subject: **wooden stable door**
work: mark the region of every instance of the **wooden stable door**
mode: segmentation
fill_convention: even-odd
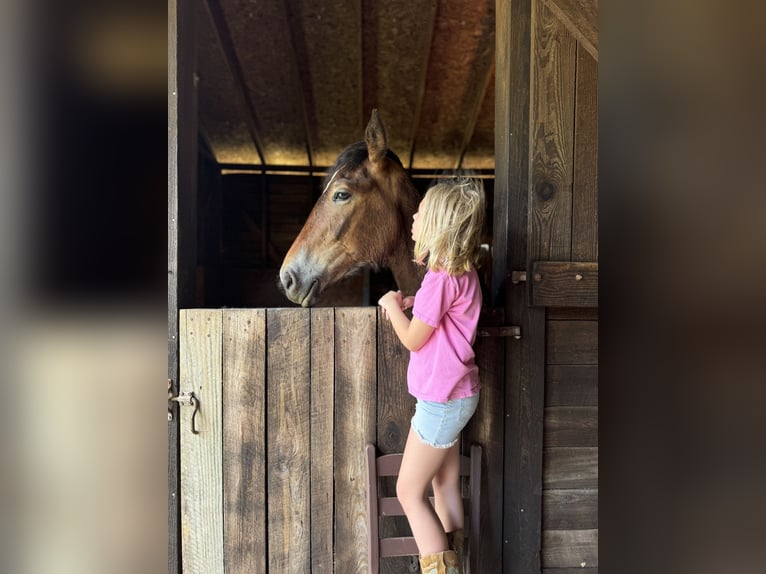
[[[374,442],[382,454],[403,451],[415,402],[406,391],[407,354],[387,321],[379,320],[377,307],[362,308],[181,310],[179,318],[180,350],[180,392],[195,395],[180,410],[182,563],[185,574],[330,573],[367,572],[367,515],[365,471],[365,444]],[[502,497],[502,413],[500,392],[494,381],[497,339],[481,339],[476,348],[484,386],[480,408],[470,429],[463,434],[467,452],[474,441],[484,446],[484,492]],[[500,572],[501,547],[501,507],[484,505],[480,572]],[[381,562],[381,572],[402,572],[403,558]]]

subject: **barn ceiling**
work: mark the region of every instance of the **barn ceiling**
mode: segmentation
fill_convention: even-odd
[[[389,146],[409,169],[420,170],[466,169],[493,170],[494,162],[495,0],[199,0],[197,41],[199,114],[200,133],[216,160],[224,166],[288,166],[319,170],[332,164],[342,148],[361,139],[372,108],[378,108],[389,132]]]

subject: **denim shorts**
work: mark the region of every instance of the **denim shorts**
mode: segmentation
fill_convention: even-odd
[[[460,433],[476,410],[479,399],[479,393],[469,397],[450,400],[445,403],[434,402],[417,399],[415,413],[411,421],[411,426],[422,442],[435,448],[450,448],[457,442]]]

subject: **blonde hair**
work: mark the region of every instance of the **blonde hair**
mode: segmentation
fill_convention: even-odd
[[[415,261],[423,265],[428,257],[428,268],[434,270],[443,270],[452,275],[460,275],[469,270],[479,260],[481,239],[485,213],[485,197],[483,185],[480,180],[465,178],[454,178],[439,183],[429,189],[420,205],[419,212],[419,236],[414,249]]]

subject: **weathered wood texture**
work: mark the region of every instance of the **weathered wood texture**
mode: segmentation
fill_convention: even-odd
[[[578,41],[591,57],[598,61],[598,0],[544,0],[548,7]]]
[[[226,313],[223,322],[223,429],[223,499],[224,521],[224,566],[227,574],[260,574],[266,572],[265,554],[259,549],[267,536],[266,493],[266,443],[263,431],[266,421],[266,367],[265,360],[266,320],[265,311],[232,310]]]
[[[336,347],[335,362],[335,406],[336,410],[335,445],[336,539],[338,543],[335,550],[336,574],[347,574],[365,571],[367,558],[365,446],[376,439],[376,307],[358,309],[336,309],[335,328]]]
[[[471,445],[478,444],[482,446],[483,469],[481,491],[481,507],[478,558],[478,572],[502,572],[503,530],[503,509],[501,503],[505,488],[502,462],[504,455],[504,393],[501,376],[503,365],[502,347],[506,344],[503,338],[478,338],[475,347],[476,355],[475,359],[480,371],[481,385],[481,394],[477,410],[463,433],[462,451],[465,456],[470,456]]]
[[[193,81],[195,68],[196,53],[194,40],[195,32],[195,10],[189,4],[168,0],[168,78],[167,93],[168,115],[168,277],[167,293],[168,351],[168,378],[171,382],[170,392],[177,396],[179,389],[179,329],[178,308],[194,306],[194,275],[196,260],[196,193],[195,181],[197,153],[197,92]],[[168,428],[168,574],[177,574],[181,554],[179,448],[179,408],[174,402],[170,407],[172,415]]]
[[[311,512],[311,558],[312,572],[328,574],[334,572],[334,516],[335,500],[333,468],[334,454],[334,434],[335,335],[334,312],[332,308],[311,309],[311,367],[310,412],[311,464],[310,508]]]
[[[191,434],[191,407],[181,410],[184,571],[219,574],[223,572],[352,573],[367,571],[367,519],[364,447],[369,442],[381,442],[380,452],[402,452],[414,406],[406,386],[406,354],[388,322],[379,321],[377,308],[182,310],[181,390],[193,390],[201,405],[195,421],[199,434]],[[482,523],[479,571],[500,571],[501,550],[503,477],[503,392],[495,373],[501,341],[490,338],[477,342],[477,361],[482,371],[482,396],[480,407],[463,439],[466,454],[475,441],[484,448],[482,499]],[[381,572],[398,572],[409,569],[409,558],[381,560]],[[404,535],[410,534],[406,521],[389,527]],[[395,495],[391,481],[387,495]]]
[[[572,221],[572,259],[576,261],[596,261],[598,257],[598,63],[578,44],[577,57],[574,158],[573,206]]]
[[[399,341],[392,327],[381,315],[378,310],[378,346],[377,421],[377,450],[379,455],[403,452],[410,428],[410,420],[414,412],[415,399],[407,393],[406,382],[409,353]],[[384,537],[410,534],[408,522],[405,517],[393,517],[380,520],[380,535]],[[393,557],[380,560],[380,574],[395,574],[406,572],[412,561],[409,557]],[[379,493],[381,497],[395,497],[395,479],[380,479]]]
[[[209,310],[180,311],[180,391],[192,391],[199,402],[199,411],[193,419],[198,434],[191,433],[193,407],[180,408],[181,481],[182,549],[183,571],[188,574],[224,574],[222,471],[223,464],[222,447],[222,355],[221,351],[222,331],[222,316],[220,311]]]
[[[277,311],[267,310],[267,332],[268,342],[267,365],[267,419],[266,424],[267,446],[267,502],[269,510],[268,546],[269,571],[290,572],[306,572],[310,571],[310,454],[310,371],[310,314],[298,308]]]
[[[529,275],[531,279],[532,305],[537,306],[576,307],[598,307],[598,264],[594,262],[574,262],[534,261]]]
[[[572,36],[541,0],[533,0],[532,25],[531,91],[532,108],[530,113],[532,174],[529,216],[529,235],[530,255],[532,260],[552,260],[567,261],[571,259],[572,189],[573,176],[576,43]]]

